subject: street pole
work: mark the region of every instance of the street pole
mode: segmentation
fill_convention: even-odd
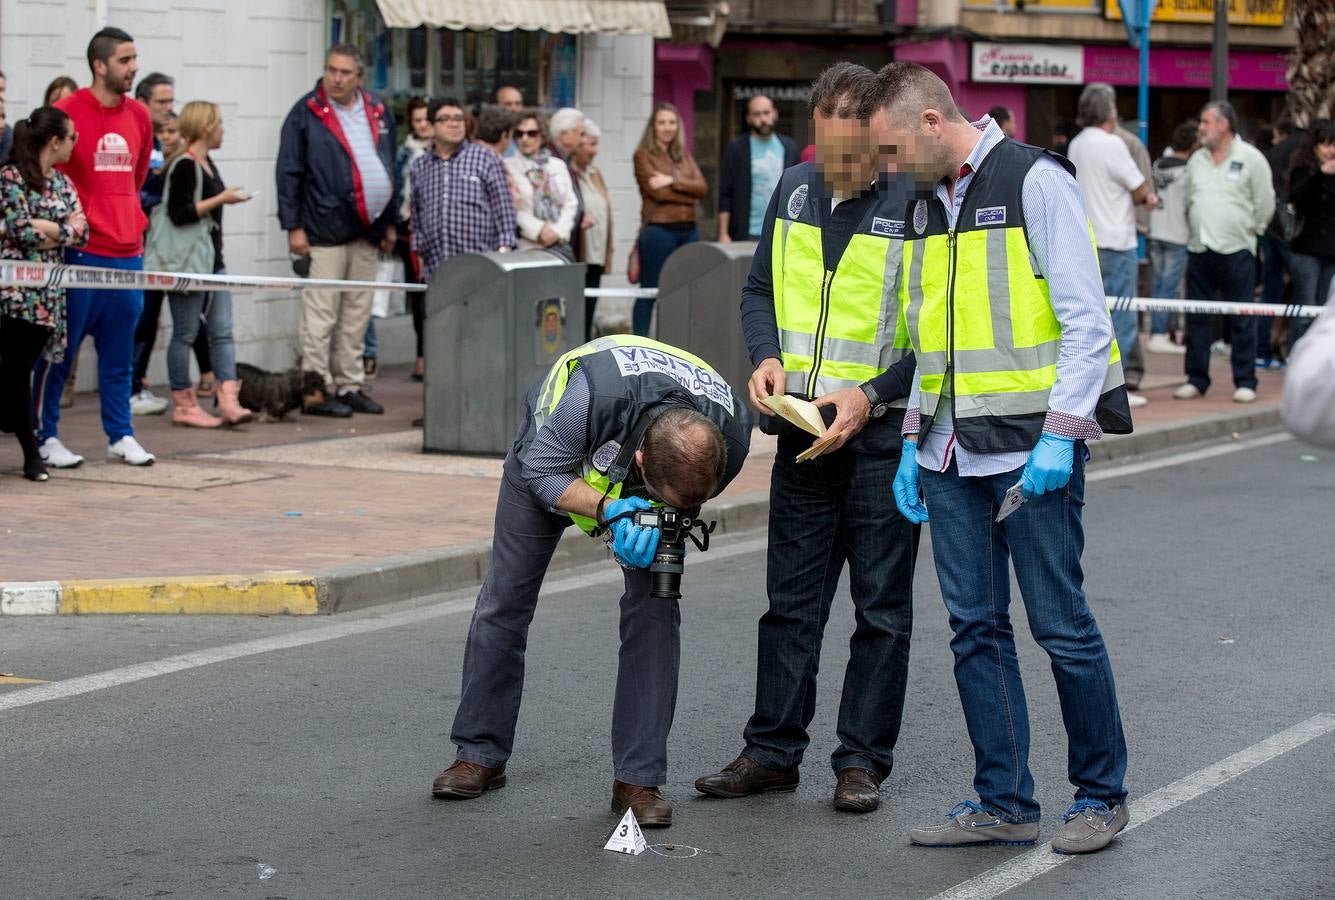
[[[1226,101],[1228,96],[1227,82],[1228,78],[1228,20],[1229,4],[1228,0],[1214,0],[1214,29],[1212,53],[1212,86],[1211,97],[1212,101]]]
[[[1141,1],[1138,5],[1139,20],[1136,24],[1139,32],[1139,69],[1138,100],[1139,138],[1147,149],[1149,145],[1148,122],[1149,87],[1149,26],[1153,11],[1158,2]]]

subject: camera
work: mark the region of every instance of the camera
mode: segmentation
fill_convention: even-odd
[[[636,525],[660,529],[660,538],[654,558],[649,568],[651,576],[651,596],[658,599],[681,599],[680,586],[684,570],[685,544],[687,537],[703,552],[708,550],[709,538],[715,527],[715,522],[705,523],[698,518],[698,511],[684,511],[669,505],[634,512],[632,520]],[[701,536],[697,537],[693,532],[698,529]]]

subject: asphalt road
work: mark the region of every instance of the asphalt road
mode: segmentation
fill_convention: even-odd
[[[737,537],[687,562],[680,700],[670,747],[676,824],[647,838],[689,848],[625,857],[601,849],[611,829],[609,732],[619,578],[601,566],[550,583],[531,631],[526,695],[507,787],[470,803],[433,802],[428,784],[453,756],[448,740],[472,598],[461,593],[330,619],[7,619],[0,622],[0,671],[53,682],[44,686],[0,686],[0,895],[17,898],[261,897],[731,897],[816,896],[930,897],[976,877],[966,895],[1142,897],[1303,897],[1335,895],[1335,852],[1325,807],[1335,790],[1335,718],[1331,669],[1335,455],[1275,438],[1222,455],[1115,476],[1098,467],[1087,493],[1087,589],[1112,653],[1129,745],[1132,822],[1142,805],[1158,813],[1098,856],[1071,860],[1021,848],[930,851],[908,846],[906,830],[970,796],[972,760],[953,683],[946,622],[925,541],[919,574],[908,708],[884,808],[860,818],[831,810],[834,717],[852,621],[846,592],[838,599],[827,633],[819,707],[798,792],[729,802],[698,798],[689,783],[733,758],[753,697],[755,622],[763,607],[764,547],[756,535]],[[1022,632],[1021,653],[1033,721],[1033,760],[1048,838],[1069,799],[1062,725],[1044,654]],[[1306,737],[1263,743],[1304,722]],[[1165,786],[1204,771],[1186,788]]]

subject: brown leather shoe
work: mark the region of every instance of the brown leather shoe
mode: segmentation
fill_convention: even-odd
[[[611,811],[618,816],[624,815],[627,808],[633,810],[636,820],[642,828],[666,827],[672,825],[672,806],[663,796],[659,788],[634,785],[614,780],[611,807]]]
[[[874,811],[880,804],[880,785],[873,772],[862,768],[852,767],[841,770],[838,774],[833,803],[835,809],[840,811],[862,813]]]
[[[695,781],[696,789],[706,795],[719,798],[737,798],[763,792],[793,792],[800,782],[797,768],[785,770],[773,770],[764,767],[748,757],[741,755],[717,774],[701,777]]]
[[[506,785],[505,767],[492,768],[461,760],[457,760],[432,782],[432,793],[434,797],[453,799],[473,799],[478,797],[485,791],[501,788]]]

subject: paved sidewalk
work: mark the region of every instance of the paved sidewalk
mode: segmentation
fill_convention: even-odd
[[[485,573],[500,459],[420,453],[421,432],[410,425],[420,413],[421,385],[410,381],[407,367],[388,367],[370,387],[388,413],[334,421],[292,414],[291,421],[212,431],[171,427],[169,415],[135,418],[136,436],[159,459],[155,466],[139,469],[106,460],[96,394],[82,393],[62,417],[61,440],[89,460],[78,470],[53,470],[50,482],[31,484],[19,476],[21,454],[15,441],[0,435],[0,612],[332,612],[477,583]],[[1144,394],[1152,401],[1136,413],[1137,434],[1093,444],[1096,459],[1116,458],[1276,424],[1283,373],[1262,372],[1257,404],[1232,404],[1227,359],[1215,357],[1215,388],[1203,399],[1187,402],[1170,398],[1181,377],[1181,357],[1148,354]],[[738,479],[709,507],[723,532],[757,527],[765,520],[774,441],[756,432],[751,456]],[[589,561],[604,555],[598,543],[571,533],[558,555],[557,566]]]

